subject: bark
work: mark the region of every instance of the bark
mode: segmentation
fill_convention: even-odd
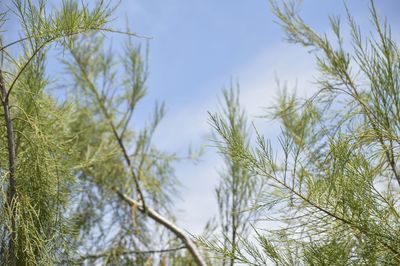
[[[114,190],[120,198],[132,206],[138,207],[139,210],[144,213],[158,223],[161,224],[176,235],[183,243],[189,251],[193,257],[198,266],[206,266],[205,260],[202,257],[198,248],[189,235],[182,229],[177,226],[172,222],[168,220],[160,214],[155,210],[147,206],[145,210],[142,205],[138,202],[117,190],[115,188]]]
[[[13,125],[11,117],[9,101],[8,93],[5,87],[3,75],[1,68],[0,71],[0,81],[1,101],[3,106],[5,123],[7,132],[7,138],[9,166],[9,178],[8,197],[7,202],[9,207],[11,211],[11,229],[9,242],[8,247],[8,265],[12,266],[16,266],[16,251],[15,247],[16,235],[16,211],[15,207],[16,187],[16,152],[14,138],[14,134]]]

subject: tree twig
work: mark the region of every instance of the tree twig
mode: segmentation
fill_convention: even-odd
[[[186,246],[180,246],[178,247],[166,249],[154,250],[143,250],[145,251],[135,250],[125,251],[118,253],[115,254],[120,255],[140,254],[147,254],[164,253],[175,252],[184,249],[186,249]],[[82,255],[79,260],[80,261],[92,259],[99,259],[107,256],[111,254],[111,252],[101,252],[103,253],[96,254],[92,254]]]
[[[147,214],[151,218],[158,223],[161,224],[171,231],[182,241],[193,257],[198,266],[206,266],[205,260],[202,257],[197,247],[190,237],[186,232],[170,221],[165,218],[155,210],[147,206],[146,210],[144,210],[143,205],[138,202],[123,193],[114,187],[113,190],[120,198],[131,206],[137,207],[140,211]]]

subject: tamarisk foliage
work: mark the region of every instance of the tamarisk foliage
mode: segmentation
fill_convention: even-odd
[[[279,138],[280,150],[276,151],[270,141],[258,133],[253,147],[248,147],[237,134],[235,129],[226,123],[221,115],[211,115],[212,125],[230,148],[230,153],[250,171],[265,179],[267,189],[258,206],[263,212],[259,219],[268,224],[281,227],[273,230],[261,222],[255,230],[257,243],[243,237],[234,252],[218,242],[204,241],[211,249],[242,263],[253,265],[398,265],[400,261],[399,171],[400,131],[400,56],[398,44],[392,36],[389,24],[379,17],[373,2],[370,3],[370,18],[374,31],[365,36],[348,9],[346,20],[351,34],[347,40],[342,34],[341,20],[336,17],[329,18],[334,38],[318,34],[299,17],[294,3],[271,1],[271,5],[285,32],[289,41],[310,48],[315,55],[320,75],[317,79],[318,91],[313,97],[303,100],[284,90],[269,115],[281,122],[282,132]]]
[[[256,219],[256,212],[252,211],[254,205],[263,188],[261,180],[255,177],[249,169],[244,161],[234,155],[235,146],[232,146],[221,139],[216,135],[214,141],[224,159],[224,168],[220,174],[220,184],[216,189],[216,193],[219,210],[219,220],[222,238],[223,248],[231,251],[231,256],[225,256],[220,263],[223,265],[234,265],[235,261],[235,252],[239,248],[240,238],[247,237],[251,228],[251,223]],[[246,115],[239,103],[239,87],[236,92],[231,86],[231,90],[223,90],[223,116],[221,121],[225,127],[230,129],[237,139],[244,147],[248,147],[250,139],[249,127],[246,120]]]
[[[104,157],[93,164],[86,165],[78,175],[88,188],[79,195],[80,201],[77,208],[78,217],[85,217],[78,226],[83,229],[81,237],[84,241],[79,245],[83,248],[90,247],[86,252],[96,254],[100,252],[103,256],[99,257],[91,255],[80,257],[91,261],[100,259],[105,263],[123,263],[150,264],[153,259],[150,253],[145,252],[142,256],[127,251],[133,248],[147,250],[163,245],[158,249],[175,247],[168,247],[171,243],[186,247],[198,265],[205,265],[201,254],[189,235],[174,224],[170,209],[171,203],[170,194],[175,192],[176,183],[171,162],[175,161],[175,156],[161,152],[151,145],[151,139],[157,126],[164,114],[164,105],[156,104],[153,117],[146,128],[138,132],[130,130],[130,122],[138,103],[146,93],[146,85],[147,71],[145,63],[141,58],[140,47],[135,47],[131,39],[127,41],[125,47],[125,57],[121,57],[123,62],[123,75],[117,74],[122,70],[116,67],[114,54],[104,50],[103,38],[98,35],[90,38],[71,38],[66,47],[71,55],[64,62],[74,81],[74,87],[76,91],[75,104],[86,113],[75,130],[79,132],[86,129],[89,120],[93,127],[88,135],[82,135],[84,146],[83,155],[91,157],[95,154],[99,158]],[[153,226],[149,226],[149,217],[154,222]],[[92,244],[85,242],[89,238],[85,235],[90,236]],[[103,128],[97,130],[98,124]],[[94,138],[97,142],[91,143]],[[163,261],[169,261],[167,257]]]
[[[30,1],[17,0],[10,3],[12,10],[5,10],[0,17],[1,32],[5,31],[4,25],[9,16],[14,15],[20,22],[22,36],[20,40],[7,43],[5,39],[1,38],[0,52],[1,56],[0,77],[1,101],[2,105],[0,135],[1,135],[0,162],[1,183],[0,188],[0,219],[1,223],[0,236],[1,245],[0,260],[3,265],[45,265],[52,264],[57,256],[66,251],[65,244],[67,222],[62,214],[68,205],[68,192],[74,179],[71,169],[77,164],[71,158],[75,145],[74,136],[66,127],[66,121],[71,120],[72,112],[71,106],[67,104],[59,105],[44,91],[49,81],[45,73],[45,65],[47,49],[53,43],[61,43],[69,36],[103,28],[109,19],[109,9],[101,2],[92,9],[78,7],[74,2],[65,0],[58,11],[46,12],[44,0],[34,4]],[[14,55],[9,50],[19,44],[18,54]]]
[[[172,162],[178,160],[177,156],[160,151],[151,143],[152,136],[164,113],[164,104],[156,104],[153,116],[142,130],[132,124],[134,112],[146,93],[147,68],[143,50],[134,43],[135,33],[115,31],[108,26],[114,7],[100,0],[92,4],[69,0],[62,1],[58,9],[51,9],[45,1],[13,0],[0,15],[0,32],[7,32],[6,26],[8,18],[20,23],[20,39],[15,41],[6,40],[7,34],[1,37],[0,50],[1,57],[0,74],[1,109],[0,150],[0,264],[5,265],[101,265],[152,265],[157,263],[178,265],[186,261],[199,265],[205,265],[201,253],[189,234],[174,223],[171,195],[176,193],[176,183]],[[59,64],[64,67],[65,76],[52,77],[46,67],[49,49],[61,49]],[[126,39],[124,54],[119,55],[104,42],[104,34],[121,33]]]

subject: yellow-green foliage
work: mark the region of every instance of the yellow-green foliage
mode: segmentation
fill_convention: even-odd
[[[56,102],[46,89],[48,82],[45,72],[46,58],[46,50],[54,41],[61,41],[69,36],[104,27],[109,15],[109,10],[101,2],[90,10],[86,7],[79,7],[76,1],[63,1],[59,10],[46,14],[46,1],[15,0],[8,11],[1,16],[1,26],[7,17],[15,14],[19,19],[23,35],[20,41],[1,43],[1,68],[8,96],[14,133],[14,139],[16,154],[16,183],[15,210],[13,214],[5,203],[9,187],[8,178],[8,147],[3,108],[1,108],[0,147],[1,196],[0,219],[1,223],[0,236],[1,240],[0,259],[3,264],[7,264],[9,235],[11,228],[10,221],[15,219],[16,227],[15,251],[18,265],[54,265],[57,255],[67,251],[67,224],[65,213],[69,205],[71,186],[76,180],[75,170],[89,163],[75,155],[80,148],[77,134],[70,127],[75,115],[73,105],[67,103],[61,104]],[[20,48],[16,57],[6,51],[17,44]],[[83,158],[90,162],[94,158]]]

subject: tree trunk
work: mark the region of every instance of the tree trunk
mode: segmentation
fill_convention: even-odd
[[[6,124],[8,149],[9,169],[9,181],[7,205],[10,210],[11,218],[11,229],[8,248],[8,265],[12,266],[16,266],[16,252],[15,248],[16,234],[16,211],[15,207],[16,187],[16,154],[14,138],[14,134],[13,125],[11,117],[8,93],[5,87],[3,75],[1,68],[0,70],[0,81],[1,101],[3,106],[5,123]]]

